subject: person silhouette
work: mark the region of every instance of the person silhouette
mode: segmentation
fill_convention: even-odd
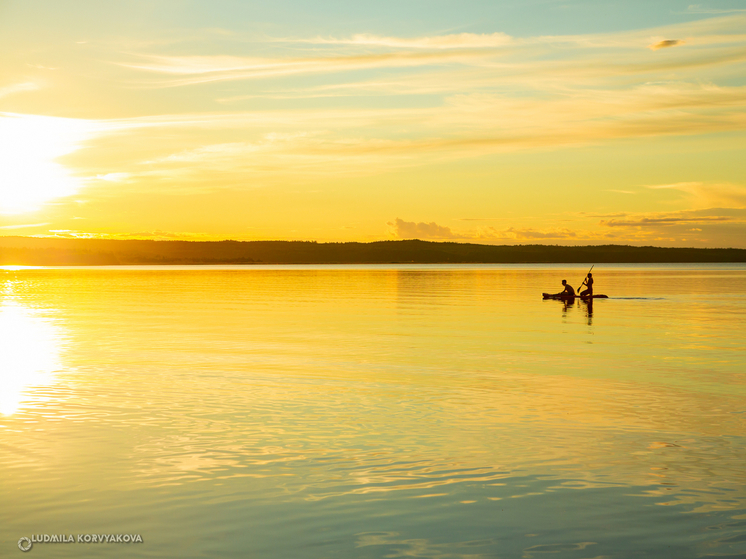
[[[564,285],[564,290],[555,296],[562,297],[575,297],[576,295],[574,288],[565,280],[563,278],[562,283],[563,287]]]
[[[588,288],[580,292],[581,297],[593,297],[593,285],[594,281],[591,273],[589,272],[587,275],[587,277],[581,285],[579,289],[582,289],[583,286],[587,286]]]

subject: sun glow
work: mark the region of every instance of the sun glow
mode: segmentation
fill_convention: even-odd
[[[49,319],[13,300],[7,300],[0,305],[0,355],[2,355],[2,366],[0,370],[0,414],[7,415],[15,413],[29,390],[54,384],[54,372],[60,368],[60,335],[59,328]]]
[[[86,121],[53,117],[21,115],[0,113],[0,214],[18,214],[36,211],[49,201],[75,194],[82,185],[83,179],[74,176],[56,159],[79,149],[81,143],[91,135],[91,125]]]

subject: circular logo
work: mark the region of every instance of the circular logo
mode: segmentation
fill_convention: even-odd
[[[19,548],[22,552],[26,552],[30,550],[31,549],[33,544],[32,544],[31,540],[27,537],[21,537],[18,542],[18,546]]]

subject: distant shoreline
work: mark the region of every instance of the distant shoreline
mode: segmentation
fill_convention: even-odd
[[[162,265],[351,264],[562,264],[585,263],[746,263],[746,249],[728,248],[673,248],[646,246],[612,245],[563,246],[559,245],[490,245],[412,240],[370,242],[322,243],[309,241],[189,241],[120,240],[18,237],[0,237],[0,265],[41,266],[138,265]]]

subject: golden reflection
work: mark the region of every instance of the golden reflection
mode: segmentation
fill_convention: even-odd
[[[0,371],[0,414],[9,415],[16,412],[24,398],[33,389],[51,385],[54,381],[54,372],[60,368],[60,335],[59,328],[39,311],[27,307],[11,299],[0,303],[0,354],[2,358],[2,367]]]

